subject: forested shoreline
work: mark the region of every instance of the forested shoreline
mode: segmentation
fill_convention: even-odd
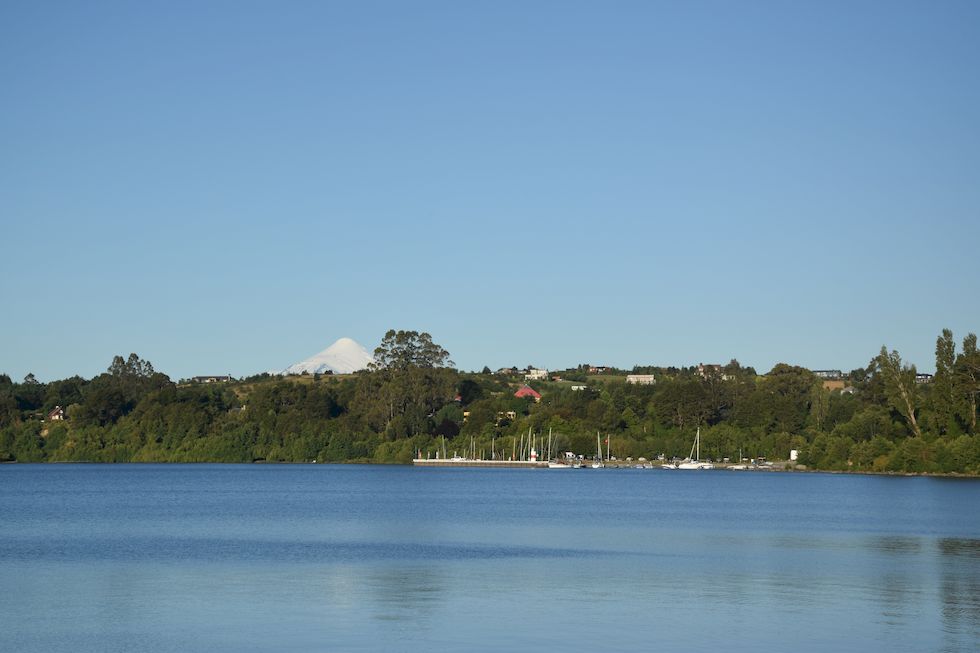
[[[841,383],[830,384],[805,368],[781,363],[763,375],[733,360],[726,365],[683,368],[643,367],[592,374],[588,365],[549,373],[549,380],[525,381],[523,373],[467,373],[454,370],[449,354],[424,333],[390,330],[375,352],[376,364],[369,370],[351,375],[258,376],[218,383],[175,382],[135,354],[115,358],[105,373],[88,380],[77,376],[42,384],[30,374],[19,384],[0,374],[0,462],[358,462],[409,463],[417,452],[480,453],[508,458],[528,433],[554,438],[554,449],[591,455],[599,432],[618,458],[686,457],[696,428],[701,428],[702,457],[787,459],[791,449],[798,450],[800,468],[834,471],[980,474],[980,437],[977,432],[977,401],[980,396],[980,358],[973,333],[965,337],[960,348],[946,329],[936,340],[936,375],[927,380],[885,347],[865,367],[842,373]],[[649,385],[626,383],[627,373],[652,374],[656,382]],[[525,382],[540,394],[540,399],[513,396]]]

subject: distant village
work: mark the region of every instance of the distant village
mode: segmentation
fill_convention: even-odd
[[[529,366],[524,368],[510,367],[503,367],[491,372],[485,368],[483,374],[490,373],[496,376],[513,377],[522,377],[524,381],[549,382],[571,382],[570,389],[575,392],[585,390],[589,387],[583,383],[575,383],[585,374],[590,376],[621,377],[625,383],[633,385],[656,385],[658,376],[653,373],[631,373],[611,366],[593,365],[584,365],[577,368],[555,371]],[[847,375],[840,369],[809,370],[822,382],[824,389],[852,395],[857,390],[848,383]],[[701,379],[716,378],[722,381],[730,381],[730,376],[724,372],[724,365],[699,363],[694,369]],[[230,375],[203,375],[181,380],[182,383],[204,384],[234,382],[256,377],[236,378]],[[514,396],[540,399],[540,394],[528,385],[523,385]],[[931,383],[934,375],[926,373],[917,373],[915,379],[918,384]],[[309,372],[298,373],[284,373],[279,375],[286,377],[308,376]],[[672,371],[671,376],[681,371],[679,368],[664,368]],[[315,373],[333,375],[332,370]]]

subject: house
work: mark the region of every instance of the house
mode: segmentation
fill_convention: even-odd
[[[838,380],[843,378],[843,374],[841,370],[812,370],[813,374],[817,377],[822,379],[831,380]]]
[[[706,379],[710,376],[719,377],[724,381],[729,380],[729,376],[723,373],[721,364],[707,364],[699,363],[697,370],[698,374],[704,379]]]
[[[192,377],[191,381],[198,383],[206,383],[227,382],[232,380],[232,376],[211,375],[213,376],[198,376]]]
[[[706,378],[709,373],[721,373],[721,365],[717,364],[708,364],[700,363],[697,367],[697,372],[702,378]]]
[[[520,398],[531,397],[535,402],[539,402],[541,399],[541,395],[531,387],[526,385],[525,384],[514,393],[514,397]]]
[[[572,391],[583,391],[587,389],[587,385],[572,385],[571,388]]]
[[[47,421],[62,421],[66,419],[66,414],[64,409],[60,406],[55,406],[47,415]]]
[[[626,378],[626,383],[638,385],[654,385],[656,382],[654,375],[650,374],[629,374]]]
[[[530,368],[524,376],[525,380],[546,380],[549,378],[549,374],[547,370],[540,369]]]
[[[931,383],[933,379],[933,375],[926,373],[917,373],[915,379],[915,383],[920,384],[924,384]]]
[[[602,374],[607,372],[611,369],[607,366],[589,366],[589,374]]]

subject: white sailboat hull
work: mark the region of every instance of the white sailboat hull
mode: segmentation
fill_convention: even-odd
[[[677,465],[676,469],[685,470],[694,470],[713,469],[714,465],[710,463],[698,461],[692,461],[688,462],[682,462]]]
[[[700,456],[700,427],[698,427],[696,436],[693,446],[692,444],[691,458],[678,464],[675,468],[683,470],[695,470],[714,469],[714,465],[708,462],[703,462],[699,460]]]

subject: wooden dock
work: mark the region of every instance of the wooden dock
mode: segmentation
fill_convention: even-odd
[[[529,469],[548,468],[548,461],[514,461],[441,458],[439,459],[413,459],[413,465],[417,466],[436,467],[471,467],[494,468],[520,468]]]

